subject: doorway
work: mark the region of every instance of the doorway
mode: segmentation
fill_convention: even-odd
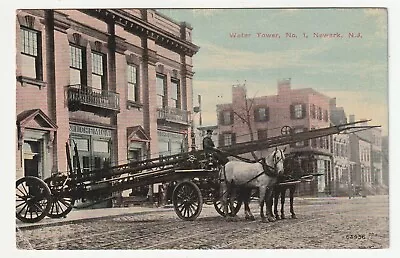
[[[25,141],[23,147],[24,156],[23,154],[24,164],[24,175],[27,176],[33,176],[41,178],[41,174],[42,156],[40,150],[40,142],[38,141]]]

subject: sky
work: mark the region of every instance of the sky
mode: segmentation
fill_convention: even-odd
[[[312,88],[328,96],[337,98],[337,106],[343,106],[347,115],[354,114],[357,119],[372,119],[372,124],[382,126],[382,135],[388,135],[388,59],[387,8],[356,8],[276,9],[257,8],[259,9],[158,9],[158,11],[179,22],[183,21],[188,22],[193,28],[192,42],[201,48],[193,57],[194,75],[193,81],[195,105],[197,105],[197,94],[202,95],[202,116],[204,125],[216,124],[216,104],[231,102],[231,87],[235,84],[246,84],[249,97],[277,94],[277,80],[291,77],[292,88]],[[320,34],[334,34],[333,37],[320,37]],[[233,37],[234,33],[247,36],[243,37]],[[349,37],[349,33],[353,33],[354,37]],[[275,33],[275,37],[267,36]]]

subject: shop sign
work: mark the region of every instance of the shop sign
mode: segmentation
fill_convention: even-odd
[[[71,124],[70,127],[70,131],[71,133],[75,133],[89,135],[93,135],[105,137],[111,137],[111,130],[102,128],[90,127],[89,126],[75,125]]]

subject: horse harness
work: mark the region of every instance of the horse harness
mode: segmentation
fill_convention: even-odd
[[[273,166],[269,166],[266,162],[265,157],[256,160],[252,160],[235,155],[232,154],[230,155],[244,162],[249,163],[259,163],[262,165],[263,171],[257,175],[246,182],[243,184],[246,184],[259,177],[264,173],[268,176],[271,177],[278,177],[278,173],[276,171],[277,165],[281,160],[281,158],[280,158],[276,160],[276,152],[274,152],[273,157],[274,164]],[[219,180],[222,182],[226,180],[226,173],[224,167],[222,167],[223,173],[224,178]],[[280,151],[282,156],[282,150],[278,150]]]

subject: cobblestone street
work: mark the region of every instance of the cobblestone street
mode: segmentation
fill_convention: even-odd
[[[295,209],[298,219],[287,219],[269,223],[261,223],[257,202],[251,204],[252,211],[256,218],[256,221],[245,221],[243,209],[239,212],[238,217],[227,221],[223,217],[219,216],[212,205],[204,205],[202,213],[196,221],[183,221],[178,218],[172,208],[159,208],[160,212],[155,212],[106,217],[83,221],[76,221],[53,225],[47,225],[36,227],[17,228],[17,248],[22,249],[49,249],[53,250],[62,249],[255,249],[306,248],[310,249],[331,248],[389,248],[389,203],[388,196],[369,196],[365,198],[325,198],[295,199]],[[287,217],[290,217],[288,205],[285,210]]]

